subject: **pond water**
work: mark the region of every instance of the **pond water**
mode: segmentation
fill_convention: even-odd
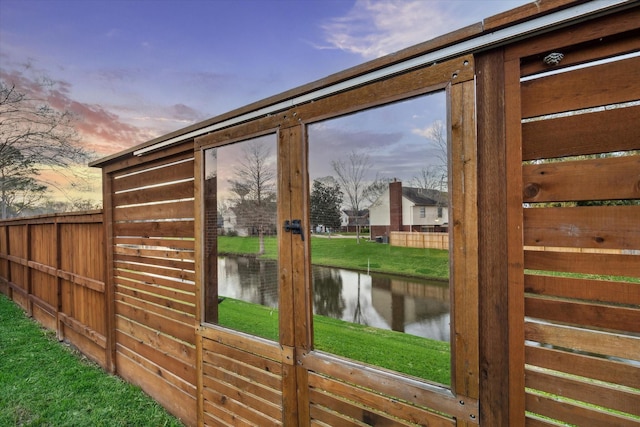
[[[318,266],[313,266],[313,298],[314,314],[320,315],[384,329],[389,329],[427,338],[448,342],[450,338],[450,311],[449,288],[447,281],[433,281],[383,274],[358,272],[344,269]],[[259,260],[253,257],[231,256],[220,256],[218,260],[219,294],[253,303],[274,307],[278,306],[277,273],[277,262],[272,260]]]

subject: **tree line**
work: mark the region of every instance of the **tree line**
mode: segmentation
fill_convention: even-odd
[[[43,172],[51,171],[66,178],[68,182],[77,184],[77,175],[73,167],[85,164],[93,154],[82,147],[75,126],[76,117],[68,110],[60,110],[52,107],[47,99],[56,89],[56,82],[46,78],[40,78],[35,86],[30,88],[18,87],[18,80],[2,72],[0,82],[0,220],[25,214],[46,213],[59,209],[74,210],[99,207],[96,203],[87,200],[68,198],[67,202],[54,202],[48,197],[51,189],[57,185],[48,179]]]

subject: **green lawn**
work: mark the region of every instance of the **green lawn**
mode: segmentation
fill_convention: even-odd
[[[444,384],[450,384],[450,343],[427,339],[404,333],[365,326],[321,316],[314,316],[314,344],[317,349],[409,375]],[[278,341],[278,312],[267,307],[238,300],[227,298],[219,305],[219,324],[231,328],[275,341]]]
[[[381,272],[416,277],[446,279],[449,275],[449,255],[447,250],[406,248],[371,242],[361,240],[360,245],[354,238],[331,238],[311,237],[312,264],[366,271]],[[256,254],[258,250],[258,237],[237,237],[219,236],[218,241],[219,254]],[[270,237],[265,239],[265,258],[277,259],[277,237]]]
[[[90,362],[77,352],[57,342],[53,333],[44,329],[23,314],[22,310],[4,295],[0,294],[0,426],[93,426],[182,426],[180,421],[168,414],[162,407],[139,388],[129,384],[118,377],[106,374],[100,367]]]

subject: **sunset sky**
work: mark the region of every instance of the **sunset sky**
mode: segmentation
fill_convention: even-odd
[[[78,115],[78,129],[83,143],[100,156],[110,155],[158,136],[398,50],[449,32],[529,2],[523,0],[208,0],[1,0],[0,5],[0,78],[27,87],[43,75],[58,82],[52,104],[72,111]]]

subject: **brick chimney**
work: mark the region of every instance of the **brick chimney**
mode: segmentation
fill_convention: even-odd
[[[402,183],[394,178],[394,181],[389,183],[389,195],[390,217],[390,231],[402,231]]]

